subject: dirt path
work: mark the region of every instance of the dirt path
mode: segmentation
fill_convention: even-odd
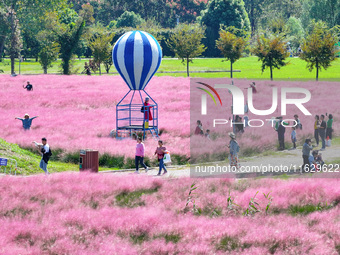
[[[302,148],[301,146],[294,150],[287,150],[275,153],[275,155],[265,156],[258,156],[246,158],[241,159],[241,166],[249,167],[253,167],[255,166],[264,168],[265,166],[269,167],[270,166],[277,167],[285,166],[289,168],[292,172],[296,170],[296,174],[300,173],[300,167],[303,163],[302,154]],[[331,147],[327,147],[325,151],[321,151],[324,162],[330,162],[340,159],[340,146],[333,146]],[[168,168],[168,172],[167,176],[174,177],[190,177],[190,167],[186,166],[178,166],[180,167]],[[156,169],[151,169],[147,174],[157,176],[158,170]],[[217,162],[221,166],[227,166],[229,162]],[[145,174],[143,170],[140,174]],[[125,172],[121,174],[126,174]]]

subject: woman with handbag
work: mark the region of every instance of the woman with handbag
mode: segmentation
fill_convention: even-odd
[[[166,149],[163,145],[163,141],[161,140],[159,140],[158,143],[158,147],[156,148],[155,155],[157,155],[159,163],[159,171],[157,175],[160,176],[161,174],[162,169],[164,169],[164,171],[163,175],[165,175],[167,172],[167,170],[164,164],[164,160],[163,160]]]

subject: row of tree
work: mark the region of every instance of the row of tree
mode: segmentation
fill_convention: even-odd
[[[110,53],[112,44],[126,31],[136,28],[150,32],[160,41],[165,55],[179,55],[180,49],[174,46],[175,37],[183,27],[175,25],[182,22],[192,23],[192,27],[200,28],[203,32],[202,39],[203,46],[199,50],[201,54],[208,57],[225,55],[221,40],[234,40],[239,49],[245,49],[245,53],[256,53],[252,49],[261,36],[268,39],[271,35],[281,34],[284,41],[289,42],[295,52],[306,37],[313,29],[315,23],[313,19],[320,20],[329,27],[336,27],[340,22],[340,5],[337,0],[284,0],[280,1],[270,0],[168,0],[123,1],[119,0],[19,0],[0,0],[0,62],[4,52],[11,58],[12,74],[14,70],[14,59],[22,56],[26,58],[33,57],[39,60],[45,72],[55,58],[59,56],[62,60],[62,69],[64,74],[69,74],[71,70],[71,60],[74,54],[81,56],[93,56],[95,63],[104,63],[107,72],[111,65]],[[189,25],[181,34],[182,38],[192,30]],[[235,27],[234,31],[226,31],[231,27]],[[229,33],[221,33],[221,29]],[[244,47],[242,38],[246,40]]]
[[[287,34],[283,31],[279,30],[274,33],[264,34],[256,36],[255,41],[250,45],[250,39],[244,31],[233,27],[222,28],[219,32],[219,38],[216,43],[218,49],[227,61],[230,61],[230,77],[233,78],[233,65],[247,50],[254,54],[262,63],[262,73],[266,68],[270,68],[270,77],[273,81],[273,69],[278,69],[288,64],[287,58],[291,54],[290,46],[287,42]],[[322,68],[327,69],[336,58],[336,53],[340,51],[335,47],[338,40],[339,27],[335,27],[331,29],[323,22],[313,22],[313,26],[309,34],[301,40],[301,45],[299,57],[307,62],[307,67],[311,72],[315,67],[316,71],[316,80],[318,80],[319,72]],[[192,62],[193,58],[201,55],[206,49],[202,42],[205,35],[204,30],[198,26],[193,26],[185,25],[178,28],[176,32],[170,37],[168,44],[175,53],[177,57],[181,59],[187,66],[187,76],[189,76],[189,63]]]

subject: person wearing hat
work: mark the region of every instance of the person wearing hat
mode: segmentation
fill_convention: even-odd
[[[236,136],[233,132],[229,132],[228,134],[231,139],[230,140],[228,147],[230,151],[229,159],[230,165],[230,167],[238,169],[239,167],[238,153],[240,148],[238,143],[236,140]]]
[[[152,105],[151,107],[149,101],[149,97],[146,97],[145,100],[143,109],[144,113],[144,118],[145,122],[149,122],[149,121],[153,120],[151,112]],[[149,126],[149,124],[146,125]]]
[[[33,91],[33,85],[31,85],[29,81],[27,81],[27,85],[25,85],[27,86],[23,85],[23,88],[27,90],[28,91]]]
[[[24,130],[30,130],[32,124],[32,120],[40,116],[34,116],[36,117],[29,118],[29,115],[27,113],[23,116],[25,117],[23,118],[16,117],[15,119],[21,120],[23,125]]]

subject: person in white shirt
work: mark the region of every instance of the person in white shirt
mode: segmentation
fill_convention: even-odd
[[[47,166],[49,159],[52,154],[49,145],[47,144],[47,140],[44,136],[44,138],[42,138],[42,143],[40,144],[34,141],[35,145],[37,146],[42,157],[41,161],[40,162],[40,168],[46,173],[44,174],[49,174],[48,169],[47,171]]]

